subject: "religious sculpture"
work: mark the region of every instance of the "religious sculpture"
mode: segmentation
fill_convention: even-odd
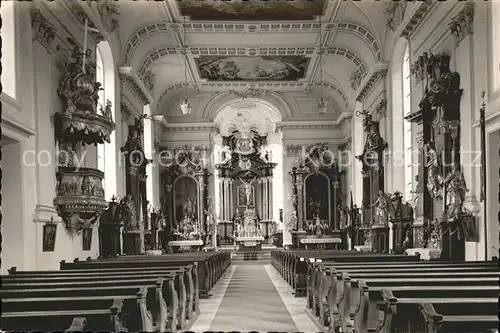
[[[294,210],[293,210],[289,218],[287,225],[289,230],[297,230],[297,221],[298,223],[297,212]]]
[[[253,188],[252,184],[255,180],[257,178],[253,178],[252,181],[248,182],[249,183],[245,182],[241,177],[239,179],[244,185],[245,192],[244,192],[246,200],[245,202],[245,206],[253,206]]]
[[[137,229],[138,225],[137,221],[135,203],[134,205],[133,199],[131,194],[128,195],[121,199],[119,204],[123,215],[122,216],[124,223],[125,230],[133,230]]]
[[[427,178],[427,188],[430,194],[434,198],[438,198],[442,196],[441,190],[442,176],[440,175],[441,165],[438,154],[435,147],[434,143],[431,141],[426,144],[425,149],[425,154],[427,158],[427,161],[426,165],[428,173]]]
[[[225,145],[222,147],[220,159],[220,164],[224,164],[231,160],[232,156],[232,152],[229,146]]]
[[[388,224],[389,214],[389,209],[391,205],[390,200],[388,195],[381,190],[378,191],[378,196],[376,200],[371,206],[376,208],[376,216],[378,216],[378,223],[382,225],[386,225]]]
[[[194,214],[195,208],[192,200],[188,198],[183,204],[182,206],[184,217],[185,218],[193,218],[194,216]]]
[[[314,223],[310,223],[309,228],[310,233],[311,235],[315,235],[317,237],[321,237],[324,233],[324,229],[325,229],[322,223],[321,222],[319,215],[315,215],[315,219]]]
[[[340,214],[340,229],[342,229],[348,226],[348,221],[349,219],[348,214],[348,208],[340,204],[338,206],[338,210]]]
[[[453,220],[459,217],[462,212],[463,203],[465,198],[465,194],[467,190],[463,173],[458,167],[457,163],[454,163],[450,172],[443,180],[443,184],[446,188],[446,197],[447,215],[450,220]]]

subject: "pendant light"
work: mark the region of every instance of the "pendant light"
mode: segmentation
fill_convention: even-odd
[[[325,100],[324,102],[323,95],[323,63],[322,58],[323,54],[322,35],[322,25],[321,14],[319,17],[319,42],[320,48],[319,46],[320,78],[320,100],[316,104],[318,111],[321,114],[326,114],[327,108],[327,104]]]
[[[187,97],[187,88],[188,84],[187,79],[187,49],[186,28],[186,17],[184,17],[183,24],[183,32],[184,54],[184,78],[185,94]],[[183,115],[189,115],[192,113],[192,109],[186,97],[180,104],[180,107]]]

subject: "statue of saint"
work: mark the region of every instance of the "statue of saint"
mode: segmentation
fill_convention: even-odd
[[[348,224],[348,216],[347,209],[346,207],[339,204],[338,207],[338,209],[340,213],[340,227],[341,229],[345,228]]]
[[[378,193],[378,197],[374,204],[370,205],[376,207],[376,214],[379,218],[378,222],[381,224],[386,225],[388,222],[389,205],[391,204],[387,195],[381,190],[379,190]]]
[[[132,195],[129,194],[121,200],[121,208],[122,206],[124,216],[123,216],[125,228],[128,230],[136,229],[137,227],[136,212],[135,204],[134,204]]]
[[[319,215],[316,215],[315,218],[315,223],[313,227],[313,233],[318,237],[320,237],[322,234],[323,236],[323,230],[324,228],[321,222]]]
[[[443,185],[446,186],[446,198],[447,212],[448,218],[453,219],[457,218],[462,211],[462,208],[465,197],[465,192],[467,191],[464,176],[462,172],[459,169],[456,163],[452,165],[452,169],[443,181]]]
[[[184,204],[183,207],[184,218],[185,217],[193,217],[194,213],[194,205],[192,200],[191,199],[187,199]]]
[[[427,183],[427,187],[430,194],[435,198],[440,197],[440,191],[441,175],[439,174],[440,166],[439,157],[433,142],[428,142],[425,147],[425,154],[427,158],[427,162],[426,166],[428,171]]]

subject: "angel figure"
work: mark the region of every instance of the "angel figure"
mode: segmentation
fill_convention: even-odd
[[[224,164],[231,160],[232,154],[232,152],[229,146],[224,145],[221,151],[220,164]]]

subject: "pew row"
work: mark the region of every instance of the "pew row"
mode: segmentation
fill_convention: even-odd
[[[20,272],[13,268],[3,279],[3,287],[0,291],[3,302],[2,330],[40,330],[40,325],[47,331],[61,330],[74,331],[90,330],[95,331],[169,331],[186,330],[199,313],[199,286],[203,285],[208,292],[221,276],[230,263],[229,255],[221,253],[204,253],[199,256],[185,255],[159,256],[152,260],[147,257],[129,257],[119,260],[119,264],[103,265],[90,261],[69,263],[61,262],[61,271]],[[200,282],[199,275],[200,271],[205,280]],[[28,323],[37,323],[32,328]],[[203,269],[199,269],[201,261]]]

